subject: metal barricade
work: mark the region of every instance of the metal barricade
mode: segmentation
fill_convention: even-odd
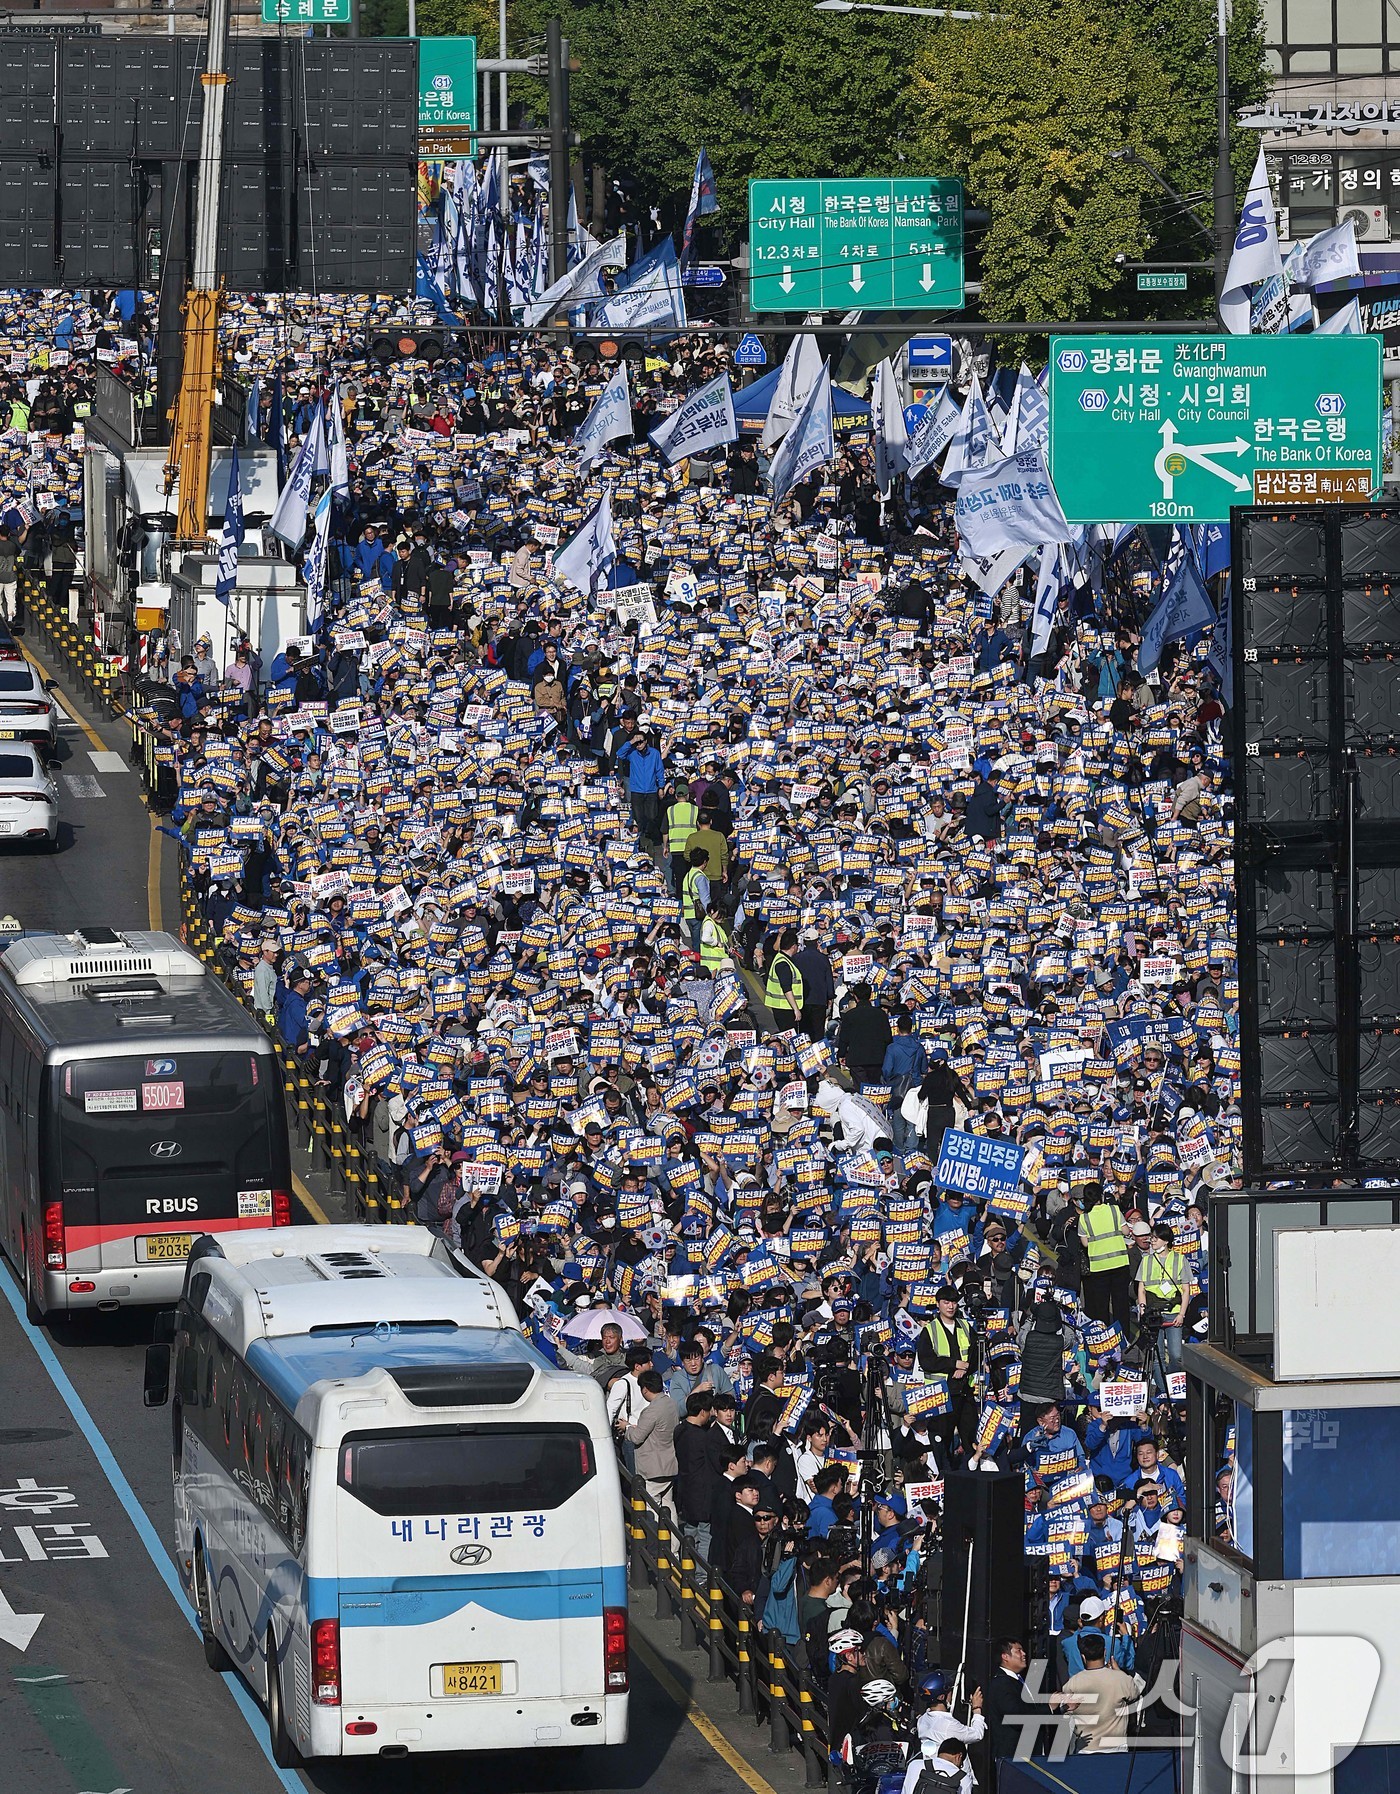
[[[735,1687],[736,1711],[768,1731],[768,1750],[782,1755],[795,1748],[803,1754],[805,1787],[827,1787],[831,1768],[824,1697],[814,1685],[800,1646],[791,1648],[781,1634],[770,1632],[719,1575],[697,1557],[671,1517],[651,1499],[640,1480],[620,1467],[625,1492],[630,1586],[637,1595],[654,1588],[656,1620],[677,1619],[680,1652],[704,1652],[708,1659],[707,1678],[713,1685],[727,1681]]]

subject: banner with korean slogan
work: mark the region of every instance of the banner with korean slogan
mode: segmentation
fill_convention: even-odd
[[[903,1393],[906,1414],[911,1420],[930,1414],[940,1414],[948,1411],[950,1404],[947,1377],[935,1376],[922,1383],[906,1387]]]
[[[1098,1407],[1105,1418],[1131,1418],[1146,1411],[1147,1401],[1147,1385],[1144,1381],[1118,1380],[1103,1383],[1098,1393]]]
[[[1019,1183],[1024,1155],[1022,1148],[1006,1140],[975,1135],[958,1129],[947,1129],[944,1133],[934,1181],[939,1188],[958,1191],[977,1200],[985,1200],[1015,1192]]]

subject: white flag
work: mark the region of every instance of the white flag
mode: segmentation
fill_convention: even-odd
[[[830,374],[827,364],[823,362],[820,372],[796,421],[782,443],[770,466],[769,475],[773,504],[778,505],[789,491],[818,467],[830,462],[834,457],[833,421]]]
[[[575,536],[555,555],[552,565],[552,577],[590,595],[606,577],[616,559],[612,527],[611,494],[609,489],[589,514]]]
[[[1024,361],[1020,366],[1012,402],[1005,439],[1008,451],[1013,454],[1022,449],[1031,448],[1044,450],[1048,446],[1049,423],[1049,408],[1047,396]]]
[[[1036,593],[1032,619],[1030,643],[1030,659],[1034,660],[1046,652],[1050,644],[1062,581],[1061,570],[1061,545],[1057,543],[1041,547]]]
[[[328,554],[328,542],[333,496],[332,488],[327,487],[316,504],[314,515],[314,535],[303,562],[303,575],[307,590],[307,613],[309,625],[313,627],[319,614],[324,595]]]
[[[286,484],[282,491],[270,522],[271,531],[290,548],[299,549],[304,539],[310,506],[310,495],[313,478],[319,472],[328,472],[330,467],[322,408],[318,404],[309,430],[299,450]]]
[[[937,460],[949,443],[960,419],[960,409],[944,386],[936,403],[928,405],[907,445],[905,471],[911,481]]]
[[[1290,287],[1309,290],[1326,282],[1359,277],[1361,273],[1353,220],[1349,217],[1342,224],[1317,234],[1306,242],[1295,245],[1283,267]]]
[[[958,423],[951,439],[941,475],[943,485],[957,488],[966,474],[995,465],[1006,457],[984,401],[978,379],[975,372]]]
[[[606,269],[617,269],[626,266],[626,236],[624,232],[587,255],[549,287],[526,311],[526,323],[532,327],[546,320],[556,311],[575,301],[599,298],[602,291],[599,276]]]
[[[668,466],[706,449],[732,442],[738,438],[732,392],[727,374],[721,373],[691,394],[649,434],[648,440]]]
[[[1354,295],[1340,310],[1316,325],[1315,334],[1344,335],[1363,335],[1359,299]]]
[[[611,441],[630,436],[633,428],[627,366],[625,359],[598,397],[578,431],[573,443],[580,451],[580,468],[586,472],[601,457],[606,446]]]
[[[821,372],[822,360],[814,336],[800,333],[791,343],[779,372],[760,440],[765,451],[774,448],[792,426]]]
[[[887,357],[877,366],[871,388],[871,407],[876,483],[876,489],[881,499],[888,499],[895,478],[904,471],[907,462],[908,438],[898,380],[891,362]]]
[[[1066,520],[1039,452],[1028,450],[983,469],[967,471],[959,488],[953,517],[962,545],[974,554],[990,558],[1009,546],[1021,544],[1031,546],[1070,540],[1074,532]]]
[[[1268,178],[1264,151],[1261,146],[1242,210],[1220,303],[1220,315],[1225,327],[1234,334],[1248,334],[1250,329],[1249,287],[1282,274],[1283,267],[1278,244],[1272,190]]]
[[[350,491],[347,447],[344,428],[344,420],[337,383],[333,381],[329,405],[329,472],[332,492],[338,497],[348,498]]]

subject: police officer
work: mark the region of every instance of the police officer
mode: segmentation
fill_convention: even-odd
[[[699,825],[699,811],[686,784],[680,783],[669,798],[665,821],[667,850],[670,857],[672,890],[679,897],[690,863],[686,850],[686,842]]]

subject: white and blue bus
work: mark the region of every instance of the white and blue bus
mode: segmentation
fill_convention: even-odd
[[[521,1337],[512,1304],[498,1286],[424,1230],[331,1225],[201,1237],[193,1243],[172,1346],[150,1348],[146,1404],[171,1402],[177,1564],[199,1617],[209,1666],[238,1669],[265,1704],[275,1761],[291,1767],[303,1758],[619,1744],[627,1739],[629,1670],[623,1503],[602,1393],[592,1379],[556,1370]]]

